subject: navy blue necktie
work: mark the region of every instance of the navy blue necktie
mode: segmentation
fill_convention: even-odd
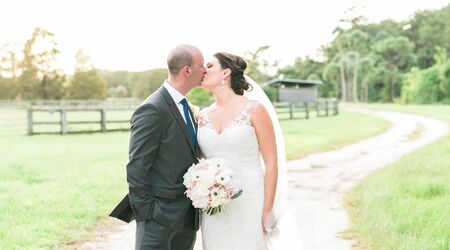
[[[196,151],[196,139],[197,141],[196,134],[194,128],[194,127],[190,118],[189,111],[188,103],[187,103],[186,99],[182,99],[180,103],[183,105],[183,109],[189,134],[190,134],[191,140],[193,144],[194,151]]]

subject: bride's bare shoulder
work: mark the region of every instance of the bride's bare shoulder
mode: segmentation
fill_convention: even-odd
[[[263,104],[260,101],[256,100],[253,100],[249,101],[249,103],[250,108],[249,109],[252,120],[261,120],[265,121],[269,118],[270,119],[267,111]]]
[[[260,109],[262,109],[266,110],[265,109],[263,105],[260,101],[251,99],[246,97],[243,97],[247,99],[247,106],[252,110],[256,109],[257,113]]]

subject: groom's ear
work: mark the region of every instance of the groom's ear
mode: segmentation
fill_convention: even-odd
[[[186,75],[188,75],[191,71],[191,67],[187,65],[188,66],[184,66],[181,71]]]

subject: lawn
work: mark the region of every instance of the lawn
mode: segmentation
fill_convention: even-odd
[[[353,222],[351,232],[357,235],[362,241],[362,247],[368,247],[372,249],[391,249],[450,250],[450,136],[446,136],[430,145],[424,147],[409,154],[398,161],[383,168],[364,179],[346,195],[347,209]],[[390,110],[422,115],[442,119],[450,122],[450,106],[388,105],[364,105],[372,110]]]
[[[284,138],[286,142],[287,159],[293,159],[307,155],[312,153],[335,149],[342,146],[346,145],[377,134],[388,129],[390,125],[390,122],[371,116],[363,115],[359,113],[342,111],[338,116],[334,116],[314,118],[307,120],[282,120],[281,124],[284,134]],[[356,123],[359,129],[353,128]]]
[[[89,230],[106,216],[127,190],[125,178],[125,166],[127,162],[129,132],[119,132],[67,135],[42,135],[26,136],[26,115],[24,111],[13,109],[8,110],[2,109],[0,113],[0,202],[0,249],[54,249],[89,235]],[[290,158],[328,149],[356,141],[385,130],[388,124],[383,120],[365,115],[343,111],[339,116],[282,121]],[[358,123],[364,128],[355,135],[352,125]]]
[[[0,170],[0,249],[53,249],[63,242],[67,242],[82,237],[88,228],[100,220],[125,193],[127,189],[125,178],[125,166],[127,158],[127,151],[128,137],[127,133],[109,133],[107,134],[69,135],[63,137],[58,135],[50,135],[6,137],[0,140],[0,157],[1,161]]]

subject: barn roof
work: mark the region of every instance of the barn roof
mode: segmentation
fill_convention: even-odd
[[[287,87],[292,86],[296,86],[296,85],[300,86],[311,85],[321,85],[323,81],[313,80],[294,79],[275,79],[268,82],[268,85],[275,87],[280,87],[278,86],[283,85]]]

